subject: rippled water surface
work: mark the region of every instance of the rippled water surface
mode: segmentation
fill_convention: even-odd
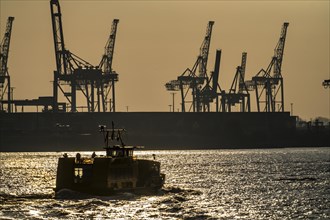
[[[157,159],[162,163],[162,172],[166,174],[166,183],[163,190],[154,195],[140,196],[128,193],[107,197],[86,196],[70,191],[66,192],[65,199],[55,199],[53,191],[55,184],[57,160],[63,153],[0,153],[0,219],[126,219],[231,219],[235,218],[244,219],[330,219],[330,148],[307,148],[301,149],[289,148],[282,149],[238,150],[140,151],[135,153],[140,157],[152,159],[152,154],[156,154]],[[82,155],[91,155],[91,152],[81,152]],[[73,156],[77,152],[69,152]]]

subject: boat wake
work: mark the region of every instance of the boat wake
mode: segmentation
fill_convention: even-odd
[[[56,193],[54,198],[60,200],[80,200],[93,199],[97,199],[106,201],[113,200],[131,200],[138,196],[132,193],[124,192],[126,193],[118,193],[114,195],[110,196],[99,196],[87,194],[83,193],[68,189],[61,189]]]
[[[87,194],[82,193],[78,192],[68,189],[60,189],[55,195],[55,199],[59,199],[72,200],[87,199],[91,197]]]
[[[127,192],[117,193],[115,195],[107,196],[99,196],[87,194],[68,189],[61,189],[56,193],[54,198],[60,200],[82,200],[95,198],[101,200],[134,200],[144,196],[143,194],[136,194]],[[189,196],[197,196],[202,194],[202,192],[196,190],[188,189],[182,189],[178,187],[166,187],[153,193],[152,196],[164,196],[166,198],[172,198],[176,201],[181,202],[186,201]],[[147,194],[147,196],[151,196],[150,194]]]
[[[166,187],[161,190],[161,192],[164,194],[176,194],[193,195],[201,195],[202,193],[201,191],[189,189],[184,189],[177,187]]]
[[[3,193],[2,195],[0,192],[0,201],[11,200],[22,200],[27,199],[31,200],[42,199],[49,199],[53,198],[53,195],[51,194],[28,194],[24,195],[7,194]]]

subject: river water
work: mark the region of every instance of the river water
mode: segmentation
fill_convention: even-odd
[[[152,195],[142,196],[127,193],[106,197],[98,196],[87,196],[71,191],[66,192],[65,198],[54,198],[53,189],[55,185],[57,158],[63,155],[63,152],[23,153],[0,153],[0,219],[235,219],[330,219],[330,148],[288,148],[284,149],[216,150],[198,150],[140,151],[136,152],[137,157],[152,159],[152,154],[156,154],[156,160],[161,161],[161,171],[166,174],[166,183],[162,191]],[[92,152],[79,152],[83,155],[91,155]],[[68,152],[73,157],[77,152]]]

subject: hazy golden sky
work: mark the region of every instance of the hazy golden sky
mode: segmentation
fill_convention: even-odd
[[[132,111],[168,111],[172,100],[170,93],[165,90],[164,83],[179,76],[187,67],[192,67],[195,61],[205,34],[208,21],[213,20],[214,24],[207,72],[213,70],[216,49],[222,48],[222,56],[219,82],[222,88],[228,91],[237,67],[240,63],[242,51],[248,52],[247,62],[246,79],[251,79],[260,69],[268,66],[278,39],[283,22],[289,22],[282,72],[284,78],[285,102],[285,110],[290,111],[290,103],[293,103],[294,113],[306,119],[318,116],[330,117],[330,90],[322,87],[323,80],[330,78],[329,63],[329,1],[162,1],[111,1],[61,0],[61,6],[66,48],[95,65],[99,63],[110,32],[111,24],[114,18],[120,19],[117,36],[113,67],[119,74],[119,81],[117,85],[117,111],[126,111],[126,105]],[[52,95],[52,81],[55,62],[49,0],[0,0],[1,40],[4,33],[7,17],[14,16],[14,20],[9,61],[9,67],[15,99],[28,99]],[[176,98],[176,108],[180,106],[179,94]],[[256,110],[253,92],[252,109]]]

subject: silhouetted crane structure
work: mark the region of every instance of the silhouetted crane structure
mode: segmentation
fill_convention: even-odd
[[[110,83],[103,84],[105,85],[104,92],[105,92],[103,96],[105,100],[109,100],[110,90],[112,91],[110,101],[111,99],[110,107],[110,111],[116,112],[115,111],[115,84],[118,80],[118,75],[112,68],[112,63],[114,54],[115,42],[116,38],[117,28],[119,21],[119,19],[114,19],[112,25],[111,32],[105,47],[105,52],[103,56],[99,65],[99,69],[103,69],[103,77],[107,79],[106,81]],[[105,106],[102,108],[105,108],[106,104]]]
[[[200,48],[200,52],[195,63],[192,68],[188,68],[175,80],[168,82],[165,86],[168,91],[181,91],[181,108],[182,112],[186,112],[186,104],[191,103],[188,111],[191,111],[191,107],[194,112],[198,112],[202,111],[201,92],[202,87],[208,79],[207,72],[207,65],[209,50],[211,40],[212,28],[215,21],[209,21],[207,28],[205,37],[203,42]],[[192,100],[188,101],[187,98],[189,91],[191,91]]]
[[[232,112],[231,107],[236,105],[237,104],[241,105],[240,106],[240,111],[242,112],[246,112],[246,111],[250,112],[251,109],[250,104],[250,95],[247,87],[244,80],[245,76],[246,63],[247,57],[247,53],[243,51],[242,56],[241,65],[237,66],[235,75],[228,94],[224,91],[221,92],[221,108],[223,112],[227,112],[225,111]]]
[[[53,92],[54,102],[53,107],[53,111],[60,111],[63,109],[58,109],[58,89],[61,91],[71,106],[70,105],[71,112],[76,112],[78,108],[76,102],[78,90],[85,96],[88,105],[81,108],[87,108],[87,112],[102,111],[107,111],[106,103],[110,89],[112,88],[112,106],[110,110],[115,111],[114,82],[118,81],[118,74],[112,70],[112,63],[116,32],[118,21],[117,19],[114,21],[112,31],[106,47],[106,51],[99,66],[94,66],[85,60],[79,57],[65,48],[64,37],[62,25],[62,16],[59,1],[57,0],[51,0],[50,2],[52,23],[56,62],[56,71],[54,71]],[[97,100],[95,102],[95,95]]]
[[[7,107],[7,112],[11,114],[11,102],[12,98],[11,89],[10,76],[8,70],[8,62],[9,54],[10,42],[11,38],[12,26],[14,19],[14,17],[8,17],[7,22],[5,33],[2,42],[1,40],[0,51],[0,111],[4,111],[4,101],[6,92],[7,94],[7,101],[6,99]]]
[[[284,112],[284,92],[283,79],[281,70],[285,44],[287,29],[289,23],[285,22],[282,27],[280,38],[276,46],[274,51],[274,55],[271,61],[266,70],[262,69],[252,78],[252,80],[247,82],[247,85],[249,85],[250,89],[254,89],[256,93],[257,107],[258,112],[262,111],[271,112],[275,112],[276,110],[276,104],[278,104],[278,108],[277,111],[281,111]],[[262,105],[264,107],[262,110]],[[264,99],[261,97],[264,96]],[[276,98],[279,97],[279,99]]]
[[[209,112],[211,111],[210,104],[213,103],[214,99],[216,99],[216,112],[220,111],[219,110],[219,94],[222,94],[217,92],[219,87],[220,92],[221,91],[222,91],[220,86],[218,83],[220,68],[221,54],[221,50],[217,50],[216,53],[215,64],[214,69],[215,70],[211,71],[211,75],[210,78],[207,79],[207,83],[201,91],[200,95],[200,99],[203,107],[203,111],[205,112]]]

